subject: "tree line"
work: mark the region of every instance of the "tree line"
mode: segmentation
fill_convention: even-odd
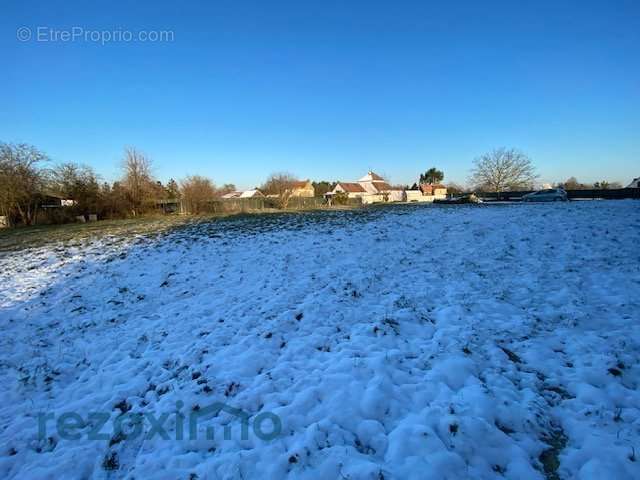
[[[23,144],[0,143],[0,214],[9,226],[20,224],[33,225],[44,212],[41,206],[52,198],[73,200],[73,204],[63,209],[47,209],[48,221],[54,223],[62,223],[74,220],[76,216],[95,214],[100,218],[124,218],[159,212],[163,203],[180,202],[186,212],[197,214],[207,212],[211,201],[236,190],[235,184],[225,184],[219,187],[210,179],[200,175],[190,175],[178,182],[172,178],[165,184],[154,177],[151,158],[143,152],[133,147],[126,148],[122,157],[120,177],[112,183],[102,181],[95,171],[88,166],[70,162],[52,165],[48,156],[34,146]],[[275,197],[273,201],[276,206],[286,208],[297,178],[290,173],[273,173],[259,188],[262,193]],[[335,182],[322,181],[313,183],[317,197],[335,188]]]
[[[4,217],[9,226],[18,224],[31,225],[36,223],[38,215],[43,214],[40,208],[49,198],[72,199],[74,204],[55,212],[60,218],[49,219],[58,222],[70,221],[77,215],[97,214],[101,218],[125,218],[157,211],[159,201],[183,198],[196,206],[201,198],[212,198],[236,190],[234,185],[226,184],[217,189],[210,179],[199,176],[188,176],[179,183],[172,178],[165,184],[153,177],[151,160],[147,155],[135,148],[126,148],[122,160],[120,178],[112,183],[102,181],[91,167],[74,163],[51,165],[48,156],[32,145],[0,143],[0,216]]]
[[[134,147],[126,148],[123,155],[120,178],[112,183],[103,182],[91,167],[69,162],[51,166],[47,155],[32,145],[0,143],[0,214],[9,225],[21,224],[30,225],[36,223],[40,207],[47,198],[53,197],[73,199],[71,207],[55,211],[60,217],[52,220],[58,222],[71,221],[77,215],[97,214],[101,218],[119,218],[132,217],[156,211],[163,201],[180,201],[187,213],[205,213],[211,200],[236,190],[235,185],[227,184],[218,187],[208,178],[198,175],[190,175],[178,182],[171,178],[165,185],[153,176],[151,159],[144,153]],[[531,159],[524,153],[516,149],[499,148],[480,156],[474,160],[468,188],[452,183],[446,185],[449,193],[458,194],[470,191],[486,191],[497,192],[523,190],[533,190],[538,177]],[[259,188],[261,192],[274,198],[277,206],[287,208],[297,178],[288,172],[272,173]],[[603,181],[584,185],[572,177],[555,185],[568,190],[602,188],[621,188],[620,183]],[[438,184],[444,181],[444,172],[433,167],[420,174],[416,183],[397,187],[415,189],[424,184]],[[313,183],[316,197],[333,190],[337,182],[320,181]]]

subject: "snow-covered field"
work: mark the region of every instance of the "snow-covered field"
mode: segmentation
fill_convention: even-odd
[[[302,478],[315,479],[547,478],[640,479],[640,202],[633,201],[467,207],[401,206],[363,211],[259,216],[191,225],[159,236],[107,237],[52,244],[0,255],[0,477],[23,479],[64,478],[252,479]],[[243,435],[240,420],[230,412],[205,413],[220,401],[249,415],[249,435]],[[193,439],[177,411],[189,419],[203,411]],[[101,430],[106,439],[88,439],[106,414],[110,417]],[[126,419],[131,423],[129,436],[112,431]],[[213,439],[204,433],[213,425]]]

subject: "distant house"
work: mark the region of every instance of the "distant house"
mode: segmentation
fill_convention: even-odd
[[[347,194],[347,198],[361,198],[369,194],[367,192],[359,183],[342,182],[338,182],[332,191],[327,193],[327,196],[335,195],[337,193],[342,193]]]
[[[438,197],[445,197],[447,193],[447,189],[446,186],[439,184],[421,184],[420,189],[423,194],[428,196],[430,195]]]
[[[361,198],[363,203],[372,203],[396,201],[404,201],[406,197],[403,189],[391,186],[380,176],[370,171],[356,182],[338,182],[332,191],[327,194],[328,197],[340,193],[346,193],[349,198]]]
[[[76,201],[68,198],[62,195],[57,194],[52,192],[46,192],[42,197],[40,204],[40,208],[56,208],[67,207],[76,205]]]
[[[632,179],[634,180],[625,188],[640,188],[640,177],[636,178]]]
[[[315,188],[310,180],[304,180],[302,181],[296,181],[292,182],[291,195],[293,197],[315,197]]]
[[[228,199],[239,198],[242,193],[241,191],[232,191],[234,192],[229,192],[221,196],[222,199]]]
[[[271,192],[265,196],[269,198],[290,198],[295,197],[310,198],[315,196],[315,188],[310,180],[301,180],[303,181],[296,180],[290,181],[277,179],[270,187]]]
[[[230,192],[220,197],[224,199],[247,198],[264,197],[264,194],[258,189],[253,189],[251,190]]]
[[[265,196],[260,190],[256,188],[257,189],[247,190],[242,192],[240,196],[240,198],[248,198],[265,197]]]
[[[446,198],[447,190],[445,186],[440,184],[421,184],[417,190],[406,190],[407,202],[432,202],[437,199],[442,199]]]

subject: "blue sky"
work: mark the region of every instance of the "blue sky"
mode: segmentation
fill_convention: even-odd
[[[243,188],[259,184],[271,171],[289,171],[303,178],[353,180],[370,169],[387,174],[394,183],[412,183],[420,172],[434,165],[445,171],[446,180],[464,183],[475,156],[498,146],[516,147],[531,155],[543,181],[558,181],[575,174],[581,181],[616,180],[627,183],[640,172],[640,1],[536,1],[527,5],[513,1],[386,2],[366,1],[234,1],[184,2],[24,1],[4,1],[0,18],[2,69],[0,73],[0,141],[34,143],[56,160],[90,164],[107,180],[116,179],[124,145],[134,145],[153,157],[155,173],[161,180],[198,173],[211,177],[217,184],[232,182]],[[74,41],[37,41],[37,32],[68,31],[75,27],[87,31],[173,31],[173,42],[98,42],[79,38]],[[18,41],[15,31],[24,26],[33,33],[30,41]]]

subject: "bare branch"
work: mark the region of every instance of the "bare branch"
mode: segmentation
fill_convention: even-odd
[[[189,176],[182,181],[180,191],[184,206],[187,212],[195,214],[206,212],[207,203],[214,199],[216,192],[215,186],[211,180],[201,176],[196,175]]]
[[[34,147],[26,144],[12,144],[0,143],[0,215],[5,216],[10,225],[13,218],[21,220],[26,225],[34,224],[36,217],[37,208],[47,180],[47,172],[37,164],[48,160],[47,156]]]
[[[520,190],[533,187],[533,183],[537,177],[535,170],[529,157],[520,151],[513,149],[500,148],[479,157],[474,161],[474,167],[471,173],[470,183],[477,189],[498,192],[513,190]]]
[[[273,195],[277,196],[280,208],[286,208],[293,193],[295,182],[297,181],[296,177],[291,174],[284,172],[280,172],[271,174],[261,188],[261,191],[267,195]]]
[[[129,200],[131,209],[133,216],[137,215],[142,209],[145,201],[149,199],[153,189],[153,178],[151,172],[151,160],[143,153],[132,147],[125,148],[125,156],[123,162],[123,178],[122,183],[127,192],[127,196]]]

